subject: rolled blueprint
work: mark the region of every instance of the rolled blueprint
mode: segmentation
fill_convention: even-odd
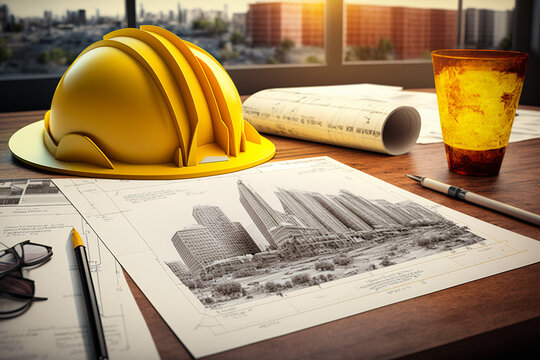
[[[258,92],[247,99],[243,105],[244,118],[260,132],[377,152],[393,155],[406,154],[415,144],[420,131],[421,121],[418,111],[414,108],[384,101],[384,98],[378,99],[362,94],[354,94],[354,86],[345,86],[351,92],[345,96],[339,86],[268,89]]]

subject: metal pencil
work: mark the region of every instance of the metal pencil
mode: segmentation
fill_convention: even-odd
[[[464,189],[437,181],[430,178],[407,174],[406,176],[419,183],[423,187],[445,194],[449,196],[491,209],[516,218],[526,221],[540,227],[540,215],[535,214],[519,208],[485,197]]]

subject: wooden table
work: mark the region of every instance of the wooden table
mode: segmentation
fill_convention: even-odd
[[[501,356],[515,357],[533,352],[540,355],[540,262],[532,265],[332,322],[215,355],[211,359],[337,359],[394,358],[403,357],[419,359],[446,358],[471,358]],[[469,215],[527,236],[540,240],[540,228],[473,205],[455,200],[438,193],[422,188],[406,177],[406,173],[428,176],[525,209],[540,214],[540,139],[509,144],[500,175],[492,177],[467,177],[448,172],[443,144],[416,145],[409,154],[396,157],[273,136],[267,137],[276,144],[277,153],[273,161],[326,155],[397,186]],[[8,149],[8,138],[20,127],[43,118],[44,111],[0,113],[0,164],[1,178],[53,178],[62,176],[34,169],[14,159]],[[191,359],[190,355],[131,279],[126,273],[131,289],[149,327],[162,359]]]

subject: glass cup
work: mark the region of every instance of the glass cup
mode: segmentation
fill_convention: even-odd
[[[485,176],[498,175],[510,135],[523,84],[528,54],[510,51],[457,49],[455,50],[437,50],[432,52],[432,56],[441,127],[449,168],[453,172],[465,175]]]

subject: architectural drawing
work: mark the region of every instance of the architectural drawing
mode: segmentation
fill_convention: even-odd
[[[59,191],[59,190],[50,179],[10,179],[8,180],[0,180],[0,206],[5,205],[5,206],[37,204],[42,203],[69,203]]]
[[[259,249],[250,236],[241,224],[237,222],[232,223],[219,207],[215,206],[197,206],[193,208],[193,217],[197,220],[198,224],[189,226],[176,232],[172,239],[173,244],[189,269],[191,271],[196,273],[216,261],[243,255],[257,253]]]
[[[166,262],[171,270],[206,305],[211,307],[241,300],[246,301],[315,285],[436,253],[480,242],[484,239],[436,213],[412,201],[403,201],[395,204],[383,199],[368,200],[342,188],[337,195],[327,195],[312,191],[289,190],[281,188],[274,192],[285,211],[274,210],[263,197],[245,181],[237,180],[237,188],[241,204],[269,245],[265,250],[259,248],[240,222],[232,222],[218,205],[193,206],[193,216],[197,222],[176,232],[171,240],[185,266],[180,261]],[[302,263],[302,270],[298,270],[298,263]]]
[[[120,265],[77,211],[50,179],[12,179],[0,181],[0,251],[26,240],[52,247],[53,255],[49,261],[36,268],[30,266],[20,269],[22,276],[34,280],[36,296],[49,298],[45,301],[34,302],[26,313],[14,318],[1,320],[0,343],[0,359],[38,359],[71,359],[90,358],[93,350],[81,294],[82,289],[78,279],[79,275],[70,237],[71,230],[74,226],[80,231],[86,249],[110,357],[115,359],[156,358],[158,353],[146,324],[125,279]]]
[[[173,181],[143,181],[91,179],[54,179],[55,183],[85,218],[194,357],[201,357],[427,294],[539,261],[540,242],[480,221],[417,196],[326,157],[266,163],[245,171],[214,177]]]

